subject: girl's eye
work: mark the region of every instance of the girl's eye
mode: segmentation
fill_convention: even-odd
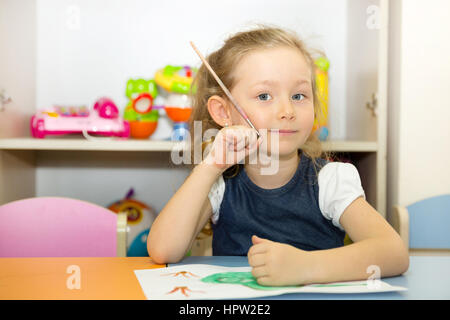
[[[296,94],[292,96],[293,101],[294,100],[298,100],[299,101],[304,99],[306,97],[302,94]]]
[[[261,94],[260,95],[259,93],[258,98],[263,101],[267,101],[271,99],[271,96],[269,94],[265,93]]]

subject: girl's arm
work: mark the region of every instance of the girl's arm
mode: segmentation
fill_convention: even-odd
[[[408,251],[399,235],[380,215],[373,207],[372,208],[361,196],[349,205],[340,218],[340,223],[354,242],[353,244],[334,249],[311,251],[305,251],[286,244],[271,241],[253,236],[252,241],[254,245],[249,249],[248,256],[249,263],[252,268],[252,274],[256,277],[259,284],[273,286],[336,282],[340,281],[363,280],[371,278],[395,276],[406,272],[409,266],[409,258]]]
[[[148,253],[155,262],[160,264],[177,262],[183,258],[195,239],[210,217],[212,212],[211,206],[208,198],[208,194],[213,184],[220,175],[223,172],[212,165],[203,162],[196,166],[187,179],[170,200],[159,214],[153,223],[147,241],[147,245]]]
[[[232,126],[219,131],[214,141],[212,148],[205,160],[195,167],[193,171],[180,188],[170,200],[154,221],[147,240],[147,247],[149,254],[155,262],[163,264],[177,262],[183,258],[197,236],[212,214],[212,209],[208,197],[209,192],[213,184],[224,171],[233,164],[238,163],[244,158],[257,151],[257,148],[263,140],[258,138],[254,130],[243,126]]]
[[[375,209],[362,198],[359,198],[349,205],[340,218],[340,223],[354,243],[343,247],[327,250],[311,252],[311,256],[312,262],[315,267],[312,282],[326,282],[352,280],[367,279],[373,274],[374,270],[379,270],[379,277],[386,277],[399,275],[405,272],[409,266],[409,253],[402,240],[395,230],[380,215]]]

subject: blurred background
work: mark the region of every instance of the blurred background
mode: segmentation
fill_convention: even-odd
[[[446,0],[332,0],[222,1],[64,0],[0,0],[0,90],[2,97],[0,108],[0,204],[26,197],[54,195],[73,197],[105,206],[124,196],[132,186],[137,197],[151,205],[158,213],[189,174],[188,168],[171,164],[168,150],[149,151],[148,147],[134,151],[119,147],[111,151],[94,150],[82,146],[72,150],[54,146],[52,139],[44,138],[45,144],[35,144],[30,135],[29,118],[39,110],[56,104],[92,106],[98,98],[106,96],[113,99],[122,115],[128,101],[125,92],[127,80],[141,78],[152,79],[157,71],[167,65],[200,67],[200,61],[189,45],[192,40],[205,55],[217,49],[229,35],[262,23],[295,30],[309,46],[323,51],[330,62],[328,73],[328,124],[330,148],[357,165],[370,203],[389,220],[393,205],[407,205],[425,198],[450,192],[450,102],[448,96],[450,89],[450,23],[447,16],[450,11],[450,2]],[[172,129],[171,121],[161,109],[158,127],[148,142],[167,139]]]

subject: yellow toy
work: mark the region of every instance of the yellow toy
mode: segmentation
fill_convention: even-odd
[[[314,123],[313,130],[315,132],[317,131],[318,136],[321,141],[325,141],[328,137],[329,132],[328,127],[328,71],[330,63],[326,57],[323,56],[315,60],[316,70],[316,80],[317,96],[320,103],[320,109],[319,114],[316,115]]]
[[[162,88],[162,96],[165,96],[165,104],[164,108],[169,118],[174,122],[173,127],[174,130],[171,139],[173,141],[181,141],[186,139],[189,132],[188,123],[192,110],[192,105],[190,97],[192,81],[198,69],[188,66],[177,66],[167,65],[162,69],[158,70],[155,75],[155,81],[158,86]],[[192,88],[194,92],[196,88]]]
[[[167,91],[180,94],[189,94],[191,86],[196,69],[188,66],[177,66],[167,65],[166,67],[157,71],[155,75],[155,82]]]

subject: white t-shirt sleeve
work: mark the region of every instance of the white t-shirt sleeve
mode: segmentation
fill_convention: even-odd
[[[214,224],[218,221],[220,208],[223,198],[225,190],[225,184],[222,174],[216,181],[211,188],[211,189],[208,195],[212,209],[212,221]]]
[[[319,190],[319,206],[322,213],[325,218],[332,221],[333,225],[344,231],[339,222],[340,217],[345,210],[353,201],[361,196],[365,198],[365,194],[361,184],[360,176],[355,166],[349,163],[335,162],[331,162],[327,164],[320,170],[318,178]]]

